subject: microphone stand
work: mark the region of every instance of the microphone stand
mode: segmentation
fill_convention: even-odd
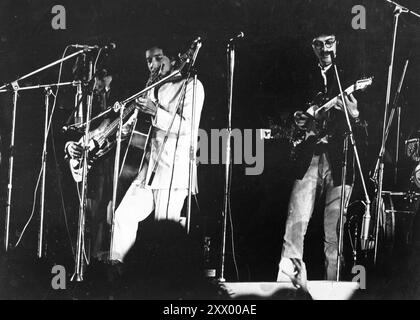
[[[394,63],[396,43],[397,31],[398,29],[399,17],[401,13],[410,13],[420,19],[420,15],[402,6],[395,2],[390,0],[386,0],[387,2],[392,4],[395,6],[394,13],[394,21],[393,36],[390,63],[388,70],[388,75],[386,95],[384,115],[383,126],[382,139],[380,153],[378,157],[379,164],[377,174],[375,174],[377,182],[376,199],[376,208],[375,212],[376,222],[375,238],[374,259],[374,263],[376,266],[378,247],[379,225],[379,219],[381,202],[383,186],[384,164],[385,145],[387,136],[386,131],[387,133],[387,118],[390,101],[392,83]]]
[[[47,153],[47,142],[49,129],[48,125],[49,105],[49,96],[52,94],[51,87],[65,86],[70,85],[74,86],[80,84],[80,81],[69,82],[52,84],[29,86],[25,87],[17,88],[18,91],[24,91],[37,89],[44,88],[45,92],[45,97],[44,104],[45,106],[44,135],[42,157],[42,164],[41,168],[42,176],[41,182],[40,201],[40,223],[38,237],[38,243],[37,254],[38,258],[42,258],[43,252],[43,236],[45,204],[46,171]],[[13,169],[13,165],[9,166],[9,182],[12,177]],[[1,89],[0,93],[9,92],[9,89]],[[15,125],[15,113],[13,116],[13,125]],[[12,202],[9,201],[12,199],[8,199],[8,204]],[[12,153],[12,164],[14,156]],[[13,129],[12,132],[16,132]],[[13,141],[14,143],[14,136]]]
[[[90,120],[92,111],[93,95],[96,79],[93,74],[93,61],[90,59],[89,66],[89,78],[87,91],[89,90],[86,103],[87,107],[86,118],[86,125],[84,135],[83,165],[82,174],[82,186],[80,194],[79,211],[78,223],[77,240],[75,263],[75,270],[70,280],[73,281],[79,282],[83,281],[84,271],[84,266],[83,259],[85,247],[84,235],[85,223],[85,216],[87,201],[87,181],[89,158],[89,147],[88,143],[90,135]]]
[[[19,87],[18,83],[15,82],[11,84],[14,92],[13,95],[12,125],[11,131],[11,135],[9,151],[10,152],[9,157],[8,178],[7,193],[6,214],[5,221],[5,225],[4,246],[5,252],[8,252],[9,244],[10,219],[11,211],[11,204],[13,184],[14,155],[15,149],[15,137],[16,121],[17,103]]]
[[[226,280],[224,276],[225,270],[226,242],[227,232],[227,219],[230,206],[229,207],[230,197],[230,190],[231,178],[230,174],[231,168],[231,146],[232,124],[232,115],[233,93],[234,74],[235,60],[235,44],[233,41],[229,41],[227,48],[228,72],[228,89],[229,93],[228,100],[228,135],[226,147],[225,172],[224,200],[223,216],[222,233],[221,258],[220,262],[219,279],[220,282],[225,282]]]
[[[42,173],[41,187],[40,204],[40,214],[39,229],[38,244],[38,248],[37,255],[38,253],[38,258],[42,258],[43,250],[43,239],[44,221],[45,199],[46,172],[47,152],[48,128],[49,103],[49,98],[52,92],[50,87],[45,87],[45,119],[44,134],[44,138],[42,156],[42,165],[41,169]]]
[[[110,262],[112,258],[113,239],[114,231],[114,225],[116,206],[119,175],[120,156],[121,152],[122,135],[123,119],[125,104],[123,104],[120,108],[119,121],[119,125],[117,133],[115,158],[114,163],[113,183],[112,196],[112,201],[111,210],[112,216],[110,249],[108,258]],[[135,126],[133,126],[134,131]]]
[[[400,142],[401,120],[401,104],[398,104],[398,100],[401,92],[402,87],[405,77],[409,61],[407,58],[403,71],[403,74],[401,78],[397,92],[394,98],[394,100],[392,112],[393,114],[395,109],[397,110],[397,124],[396,151],[395,158],[394,179],[394,184],[397,185],[398,177],[399,152],[400,148]],[[392,119],[390,116],[390,123],[392,123]]]
[[[394,184],[397,185],[398,177],[399,154],[400,142],[400,136],[401,116],[401,105],[398,105],[397,110],[397,123],[396,142],[396,149],[394,169]]]
[[[347,171],[348,159],[348,142],[350,133],[345,131],[344,135],[343,148],[343,157],[341,179],[341,187],[340,204],[339,227],[338,239],[337,260],[337,270],[336,281],[338,282],[340,279],[341,261],[343,257],[343,241],[344,217],[346,209],[346,195],[345,191]]]
[[[7,195],[6,212],[5,223],[4,246],[5,252],[8,252],[9,247],[10,227],[11,205],[12,194],[13,184],[13,179],[15,144],[16,117],[17,109],[17,103],[18,93],[21,89],[19,86],[18,82],[38,73],[49,68],[72,58],[86,51],[84,50],[80,50],[64,58],[58,60],[23,76],[9,84],[4,85],[0,87],[0,90],[4,89],[9,85],[10,85],[13,91],[13,97],[12,120],[11,137],[10,144],[9,153],[10,151],[9,160],[8,176]],[[0,91],[0,92],[6,92],[4,91]]]
[[[80,50],[66,57],[55,61],[47,65],[27,74],[21,77],[10,83],[4,85],[0,87],[0,90],[5,89],[9,84],[11,85],[16,82],[18,82],[38,73],[49,68],[61,63],[85,52],[90,50],[92,49],[86,48],[82,50]]]
[[[195,136],[195,125],[196,121],[195,116],[196,96],[197,80],[197,74],[195,74],[193,82],[193,94],[192,109],[191,122],[190,145],[190,152],[189,156],[190,160],[189,171],[188,197],[187,206],[187,210],[186,225],[187,235],[190,231],[191,207],[192,209],[192,193],[194,173],[194,166],[196,166],[196,150],[197,140]]]
[[[347,170],[347,163],[348,143],[349,139],[353,149],[365,197],[365,201],[366,211],[364,215],[364,220],[370,221],[370,201],[364,178],[359,155],[348,111],[344,93],[340,79],[335,57],[332,52],[331,57],[333,62],[333,66],[338,85],[339,86],[340,96],[343,103],[343,109],[345,116],[348,131],[345,134],[343,149],[344,158],[342,170],[341,197],[340,208],[338,241],[337,260],[337,268],[336,281],[340,281],[341,271],[341,260],[343,256],[343,240],[344,218],[346,207],[346,195],[345,191]]]
[[[18,87],[18,91],[24,91],[28,90],[39,89],[57,86],[65,86],[69,85],[76,86],[81,83],[79,82],[81,81],[74,81],[70,82],[54,83],[53,84],[39,85],[38,85],[22,87]],[[11,92],[15,90],[11,89],[13,90],[8,89],[0,89],[0,93]]]
[[[401,105],[400,107],[398,103],[399,98],[402,88],[403,82],[404,82],[409,60],[406,60],[406,61],[400,81],[396,94],[394,98],[393,104],[388,121],[386,128],[385,139],[385,146],[388,139],[388,137],[391,126],[394,118],[396,108],[397,112],[398,122],[400,121],[401,111]],[[377,178],[377,176],[379,165],[379,159],[378,157],[373,174],[374,172],[372,179],[374,182]],[[396,155],[396,165],[398,160],[398,155]],[[400,122],[398,124],[397,132],[399,130]],[[397,171],[398,170],[395,170],[395,175]],[[399,132],[398,134],[398,140],[399,138]],[[399,143],[399,141],[396,142]]]
[[[396,94],[394,98],[393,104],[388,121],[386,129],[385,138],[385,146],[388,139],[389,133],[394,117],[396,108],[397,110],[397,122],[398,120],[397,129],[397,150],[399,150],[399,137],[401,114],[401,107],[398,103],[399,98],[402,87],[404,81],[407,68],[409,60],[407,60],[404,68]],[[371,180],[375,182],[377,179],[378,170],[380,162],[379,156],[378,158],[373,173]],[[397,167],[395,169],[394,183],[396,184],[397,174]],[[397,166],[398,160],[399,156],[397,151],[396,156],[396,161],[395,166]]]

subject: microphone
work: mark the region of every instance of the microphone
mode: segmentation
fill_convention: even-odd
[[[324,53],[323,54],[331,57],[332,63],[335,64],[336,60],[336,56],[334,52],[329,50],[330,51],[324,51]]]
[[[116,44],[114,43],[110,43],[106,45],[101,47],[97,45],[91,46],[92,45],[77,44],[73,44],[69,46],[76,48],[77,49],[93,50],[97,49],[110,50],[115,50],[116,48]]]
[[[245,36],[243,32],[242,31],[240,32],[232,38],[228,40],[230,41],[228,42],[232,42],[239,39],[244,38],[244,36]]]
[[[203,40],[201,38],[199,35],[193,42],[191,46],[192,47],[194,47]]]
[[[112,51],[110,50],[115,50],[117,46],[116,45],[116,44],[111,42],[111,43],[108,44],[102,47],[103,50]]]
[[[364,213],[362,222],[361,239],[361,246],[362,250],[366,250],[369,249],[369,236],[370,222],[371,218],[369,210],[369,206],[366,206],[365,215]]]
[[[98,46],[97,45],[93,46],[80,44],[73,44],[69,46],[73,47],[77,49],[81,49],[90,50],[98,49]]]

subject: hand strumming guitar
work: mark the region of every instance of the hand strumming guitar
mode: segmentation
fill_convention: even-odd
[[[149,98],[145,98],[139,97],[141,98],[136,99],[136,103],[140,111],[146,114],[148,114],[152,116],[156,116],[157,111],[158,107],[158,104],[154,102]]]
[[[316,135],[316,122],[312,119],[306,114],[302,111],[296,111],[294,115],[294,119],[295,123],[300,130],[304,130],[305,132],[306,138]]]
[[[295,123],[300,129],[304,129],[306,126],[308,122],[309,118],[303,111],[296,111],[294,114],[294,119]]]
[[[358,102],[354,96],[352,95],[354,94],[346,95],[345,93],[344,99],[345,97],[345,102],[347,106],[347,110],[349,111],[350,116],[354,118],[358,118],[359,116],[358,106]],[[343,103],[341,97],[339,97],[339,98],[337,101],[336,108],[340,110],[343,110]]]
[[[69,156],[73,159],[80,159],[82,156],[84,149],[83,151],[83,147],[81,143],[77,143],[77,142],[72,141],[67,144],[66,150]]]
[[[137,117],[137,115],[135,114],[133,114],[128,121],[123,124],[121,134],[122,134],[122,138],[123,140],[127,138],[131,135],[131,133],[134,128],[135,121]]]

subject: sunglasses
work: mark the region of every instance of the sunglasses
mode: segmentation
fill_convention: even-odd
[[[330,38],[325,41],[317,40],[313,40],[312,44],[314,48],[318,49],[319,50],[323,48],[324,46],[324,44],[327,49],[333,48],[331,47],[337,42],[335,38]]]

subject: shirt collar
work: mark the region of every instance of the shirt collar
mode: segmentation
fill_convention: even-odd
[[[318,64],[319,67],[322,73],[326,73],[332,66],[332,64],[331,64],[326,67],[322,67],[321,64]]]

